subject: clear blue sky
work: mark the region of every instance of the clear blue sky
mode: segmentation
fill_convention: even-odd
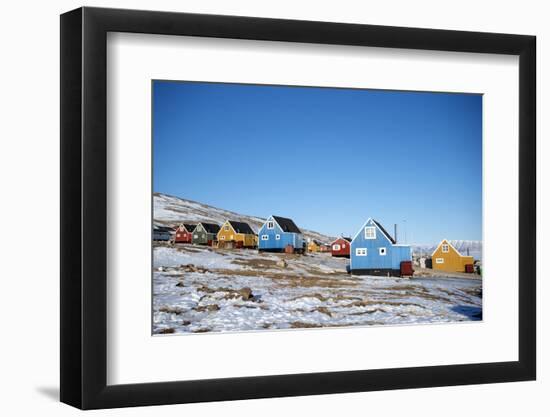
[[[266,217],[272,214],[293,218],[298,226],[332,235],[354,235],[368,217],[376,218],[393,234],[393,223],[398,223],[400,241],[410,243],[434,243],[443,238],[481,240],[482,192],[482,95],[369,90],[153,81],[153,127],[154,191],[182,197],[240,213]]]

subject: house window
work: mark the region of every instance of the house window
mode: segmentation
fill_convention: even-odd
[[[275,237],[276,240],[280,240],[280,234],[276,234]]]
[[[376,228],[371,226],[369,227],[365,227],[365,239],[376,239]]]
[[[232,233],[230,236],[230,240],[233,240],[234,239],[234,235]]]
[[[229,227],[227,224],[225,227],[224,225],[224,230],[227,231],[229,231]]]
[[[444,263],[444,259],[442,258],[436,258],[435,260],[436,264],[442,264]]]
[[[225,240],[225,236],[223,235],[221,236],[220,237],[221,240]]]
[[[387,251],[385,247],[381,247],[380,249],[379,247],[379,255],[381,256],[385,256],[387,253]]]
[[[367,248],[356,248],[356,256],[367,256]]]
[[[340,246],[339,244],[335,244],[334,246],[333,244],[333,250],[337,251],[340,250]]]
[[[261,236],[261,240],[264,240],[265,241],[269,239],[269,236],[265,234]]]
[[[346,249],[344,248],[346,248],[346,244],[342,244],[342,248]]]
[[[444,253],[448,253],[449,251],[449,245],[447,244],[443,244],[442,247],[442,252]]]
[[[177,236],[178,238],[181,237],[180,233],[177,233]]]
[[[274,227],[274,222],[272,221],[268,221],[267,224],[267,228],[269,229],[273,229]]]

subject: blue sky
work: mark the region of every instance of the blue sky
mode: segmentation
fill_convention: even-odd
[[[482,99],[481,95],[369,90],[153,81],[153,191],[182,197],[240,213],[266,217],[272,214],[293,218],[298,226],[332,235],[354,235],[368,217],[374,217],[393,233],[393,223],[399,224],[399,241],[410,243],[435,243],[443,238],[481,240],[482,192]]]

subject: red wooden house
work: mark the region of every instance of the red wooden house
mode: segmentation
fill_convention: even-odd
[[[192,243],[192,235],[196,225],[186,224],[180,224],[180,226],[176,229],[175,238],[175,243]]]
[[[345,257],[349,258],[350,254],[351,238],[347,237],[340,237],[331,243],[331,252],[332,256],[337,257]]]

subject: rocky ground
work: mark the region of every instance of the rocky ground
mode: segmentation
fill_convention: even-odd
[[[154,244],[153,299],[153,334],[192,333],[278,329],[454,322],[482,319],[482,281],[471,277],[454,277],[447,274],[436,274],[429,270],[420,272],[419,276],[411,279],[350,276],[345,270],[348,259],[333,258],[328,254],[291,255],[258,253],[254,250],[214,250],[210,248],[188,245]]]

